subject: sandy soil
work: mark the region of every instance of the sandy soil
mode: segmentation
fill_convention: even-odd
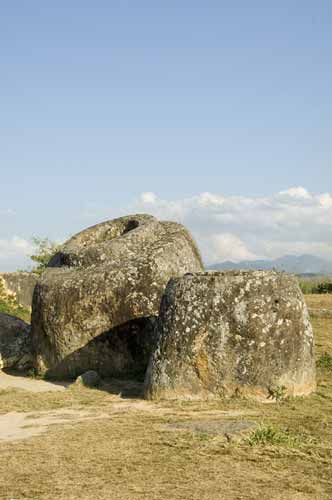
[[[46,432],[54,425],[69,426],[91,420],[105,419],[109,420],[122,413],[130,414],[134,412],[159,416],[171,415],[174,411],[170,408],[161,407],[157,404],[143,400],[125,399],[120,394],[112,396],[112,404],[104,409],[96,407],[85,408],[81,406],[70,408],[65,407],[46,411],[13,411],[0,415],[0,442],[7,442],[16,441],[33,437]],[[0,371],[0,389],[18,389],[36,393],[54,391],[62,391],[66,390],[66,384],[62,385],[15,375],[9,375]],[[219,433],[232,433],[229,428],[225,429],[225,418],[254,414],[255,412],[239,410],[223,411],[202,411],[203,421],[198,424],[204,427],[203,431],[215,433],[217,428]],[[194,421],[189,429],[196,430]],[[228,424],[237,425],[236,422],[228,422]],[[241,433],[242,428],[235,431]]]
[[[34,379],[29,377],[24,377],[24,376],[8,374],[0,370],[0,390],[9,389],[11,388],[27,390],[33,392],[64,391],[69,384],[67,383],[58,383],[50,382],[43,380]]]
[[[81,422],[92,419],[94,420],[104,418],[108,418],[108,414],[97,414],[93,411],[88,411],[69,409],[61,409],[47,412],[33,412],[27,413],[11,412],[4,415],[0,415],[0,441],[13,441],[30,438],[30,437],[38,435],[47,431],[49,426],[57,424],[71,424],[75,422]]]

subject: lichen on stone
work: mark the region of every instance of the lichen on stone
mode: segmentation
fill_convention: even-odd
[[[315,390],[315,371],[313,334],[304,300],[295,277],[272,271],[229,271],[199,273],[171,280],[163,296],[158,323],[158,343],[150,361],[145,383],[146,398],[212,398],[238,395],[249,396],[263,400],[269,399],[269,387],[285,386],[287,395],[303,395]]]
[[[161,297],[170,278],[202,270],[202,262],[196,245],[189,233],[182,225],[171,222],[161,222],[149,215],[131,215],[96,225],[77,234],[62,246],[38,281],[34,294],[32,318],[32,333],[36,354],[37,369],[56,377],[66,376],[75,377],[84,371],[95,369],[102,375],[127,376],[133,372],[145,370],[154,341],[154,322],[159,310]]]

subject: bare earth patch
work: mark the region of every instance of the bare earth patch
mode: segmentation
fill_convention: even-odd
[[[30,392],[40,392],[59,391],[63,391],[69,384],[52,383],[44,380],[40,380],[18,375],[10,375],[0,370],[0,390],[11,389],[19,389],[26,390]]]
[[[210,402],[148,402],[141,399],[141,384],[113,381],[103,385],[100,390],[71,386],[65,389],[37,392],[19,388],[0,389],[0,500],[7,500],[220,500],[332,500],[332,370],[318,366],[318,391],[309,397],[290,399],[273,404],[263,405],[243,400],[225,400]],[[324,352],[332,355],[332,322],[330,318],[313,318],[318,360]],[[249,421],[253,426],[252,432],[262,431],[249,443],[244,439],[225,439],[225,430],[244,429]],[[50,387],[43,381],[31,380],[33,389]],[[291,438],[277,441],[270,429],[275,429],[277,435]]]
[[[66,409],[59,410],[55,410],[52,412],[26,413],[11,412],[4,415],[0,415],[0,441],[14,441],[22,439],[26,439],[40,434],[46,432],[50,426],[57,424],[71,424],[93,419],[108,418],[108,414],[96,414],[89,411]]]

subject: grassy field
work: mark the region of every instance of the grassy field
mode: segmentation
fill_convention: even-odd
[[[194,402],[176,403],[151,403],[142,401],[139,397],[140,387],[113,382],[98,390],[72,387],[63,392],[35,394],[10,390],[0,392],[0,415],[9,412],[34,412],[37,416],[41,410],[84,409],[96,415],[103,413],[103,418],[79,423],[68,420],[68,424],[50,426],[48,432],[30,439],[0,444],[0,499],[61,500],[143,500],[257,500],[332,500],[332,361],[332,318],[314,317],[313,321],[316,343],[318,390],[312,397],[292,399],[264,405],[236,400],[205,403]],[[259,427],[238,441],[215,430],[226,423],[255,422]],[[310,307],[332,308],[332,296],[315,298],[309,294],[306,298]]]
[[[304,294],[321,294],[332,293],[332,276],[318,276],[316,277],[312,277],[308,278],[300,277],[299,280],[300,288]]]

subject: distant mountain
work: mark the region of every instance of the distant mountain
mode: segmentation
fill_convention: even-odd
[[[332,262],[323,259],[312,255],[303,255],[299,256],[289,255],[284,256],[274,260],[267,260],[245,261],[235,263],[230,261],[227,261],[209,266],[208,269],[215,270],[247,269],[259,269],[263,270],[274,269],[291,273],[305,275],[332,275]]]

